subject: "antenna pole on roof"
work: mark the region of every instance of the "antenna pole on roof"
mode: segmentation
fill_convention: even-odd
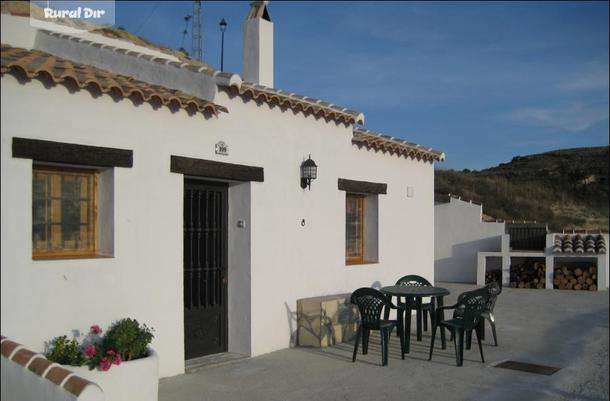
[[[188,33],[188,21],[192,19],[192,15],[186,15],[184,18],[185,23],[185,27],[182,33],[181,43],[180,47],[180,51],[181,51],[188,54],[185,49],[184,46],[185,38]]]
[[[195,0],[193,4],[193,11],[192,34],[192,57],[200,61],[203,61],[202,42],[202,30],[201,7],[201,0]]]

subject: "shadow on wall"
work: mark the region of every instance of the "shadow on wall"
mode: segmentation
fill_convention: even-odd
[[[351,293],[345,294],[340,294],[307,298],[297,300],[297,306],[300,302],[301,306],[296,312],[291,309],[288,303],[284,301],[290,337],[288,346],[292,348],[298,345],[303,345],[319,347],[324,347],[352,340],[355,336],[359,319],[359,313],[355,305],[350,303]],[[369,287],[379,290],[384,285],[379,281],[374,281]]]
[[[477,252],[497,252],[501,251],[502,236],[495,236],[456,244],[451,247],[451,257],[435,260],[435,281],[463,283],[476,283],[477,265]]]
[[[82,349],[86,348],[90,345],[96,343],[98,339],[98,335],[91,332],[83,332],[79,329],[71,329],[71,336],[67,335],[59,335],[48,340],[43,342],[43,352],[42,352],[45,356],[49,354],[55,346],[55,341],[60,338],[65,337],[67,341],[76,341],[81,344]]]
[[[288,321],[289,332],[290,336],[289,343],[289,348],[293,348],[298,344],[297,331],[297,313],[291,310],[287,302],[284,302]]]

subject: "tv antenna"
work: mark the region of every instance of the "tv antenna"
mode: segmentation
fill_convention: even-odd
[[[202,28],[201,9],[202,5],[200,0],[196,0],[193,2],[192,29],[192,57],[200,61],[203,61],[202,42]]]
[[[183,52],[187,53],[185,48],[184,47],[185,38],[188,33],[188,26],[189,20],[193,19],[192,18],[192,15],[186,15],[184,18],[185,24],[184,31],[183,29],[181,43],[180,48],[179,50]]]

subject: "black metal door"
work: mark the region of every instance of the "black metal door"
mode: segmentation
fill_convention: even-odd
[[[227,351],[227,224],[228,210],[226,185],[185,179],[184,200],[184,288],[185,358],[189,359],[210,354]]]

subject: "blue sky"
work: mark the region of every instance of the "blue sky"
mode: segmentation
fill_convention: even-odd
[[[608,145],[609,124],[608,81],[609,51],[608,2],[311,2],[271,1],[268,8],[275,27],[275,86],[361,111],[366,115],[366,128],[446,151],[447,159],[439,168],[478,169],[493,166],[517,156],[564,148]],[[116,2],[116,24],[162,45],[175,48],[180,47],[185,15],[192,12],[192,1],[148,2]],[[215,2],[203,1],[203,61],[220,68],[220,35],[218,23],[222,17],[229,23],[225,36],[225,71],[241,73],[242,25],[249,8],[249,2]],[[191,43],[188,35],[185,46],[190,51]]]

